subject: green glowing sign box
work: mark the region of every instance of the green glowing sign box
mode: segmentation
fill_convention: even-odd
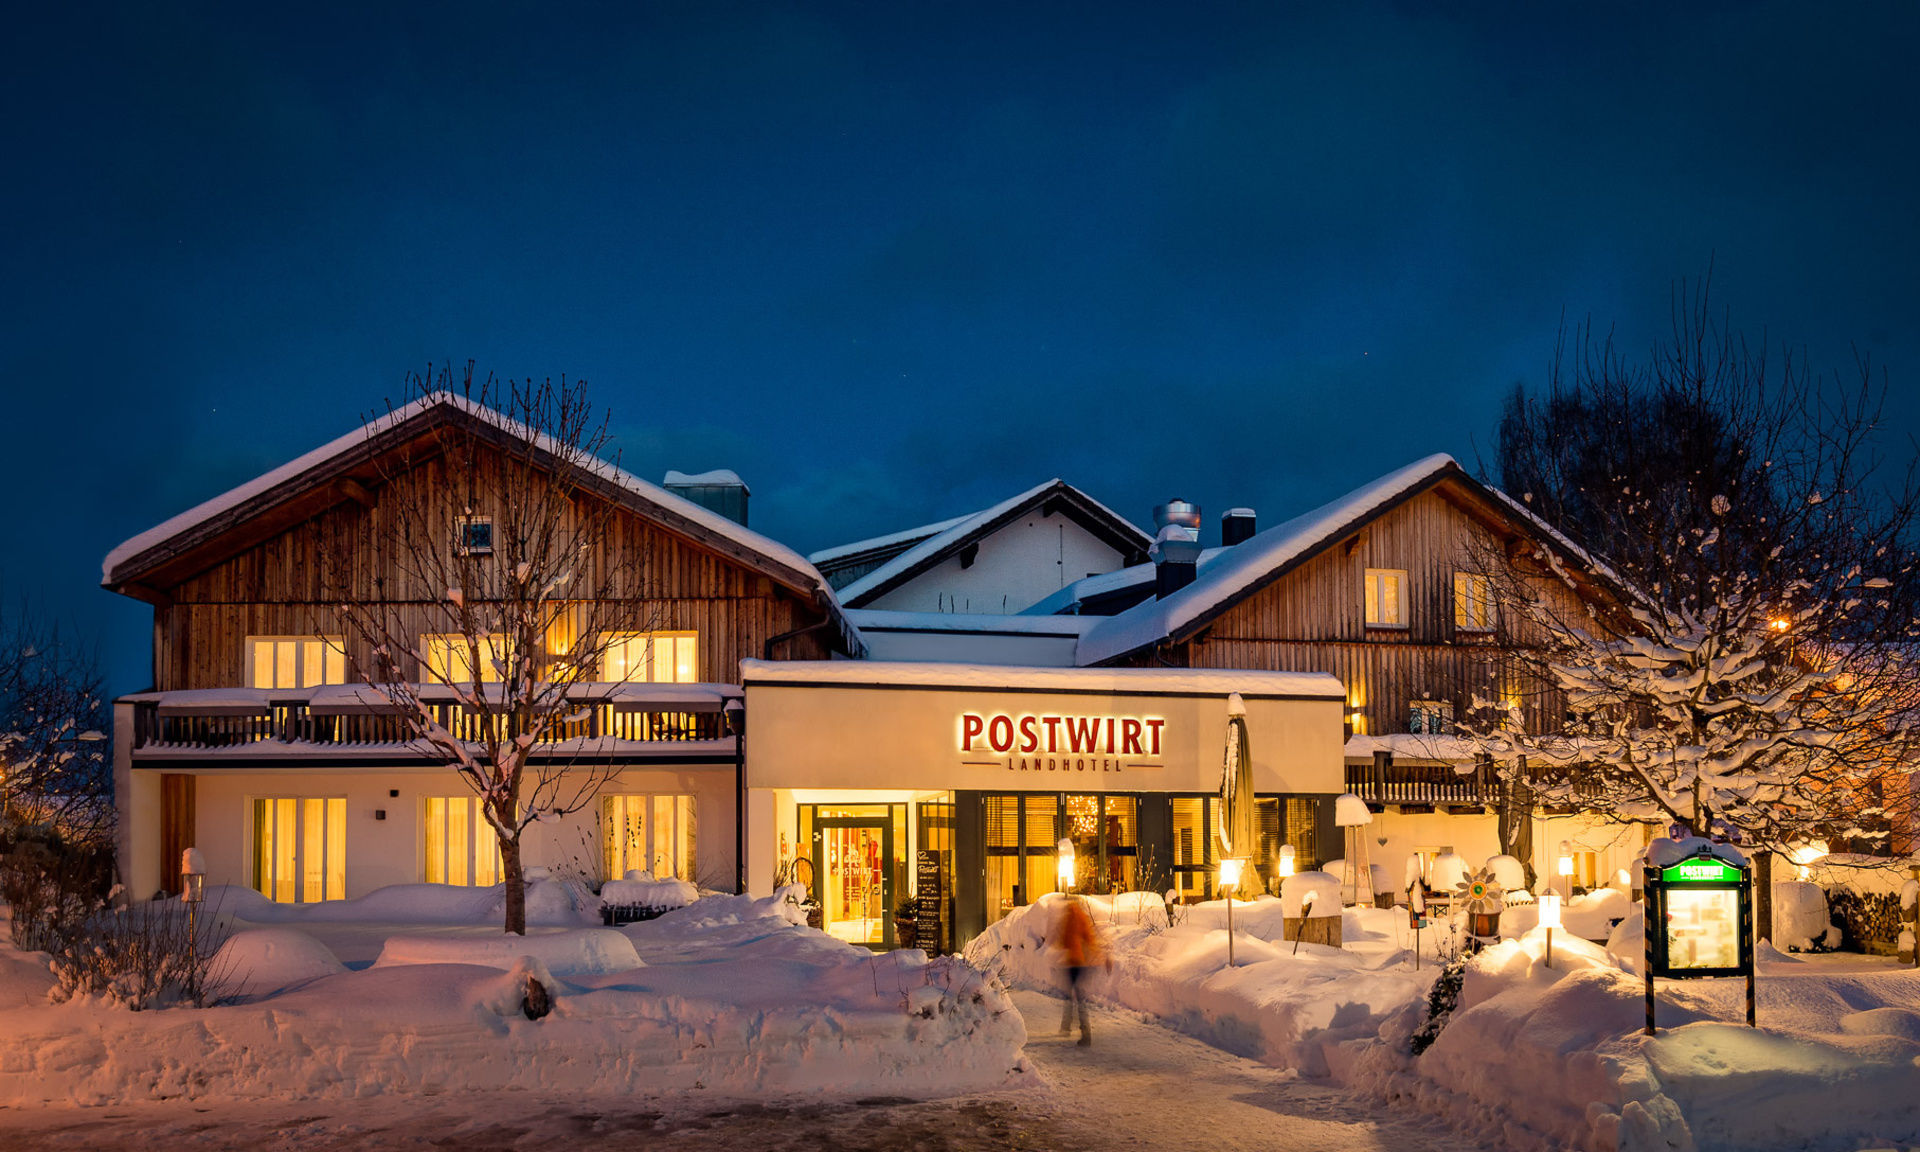
[[[1743,871],[1731,863],[1715,858],[1693,858],[1664,869],[1661,874],[1661,880],[1666,884],[1683,883],[1740,883],[1744,878]]]
[[[1650,975],[1676,978],[1751,975],[1753,968],[1751,875],[1746,868],[1704,852],[1658,869],[1648,868],[1646,888],[1646,924]]]

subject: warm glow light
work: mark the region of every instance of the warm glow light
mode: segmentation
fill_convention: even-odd
[[[1219,870],[1219,883],[1223,893],[1230,893],[1238,889],[1245,861],[1240,858],[1225,858],[1220,861]]]
[[[1806,881],[1810,879],[1810,865],[1829,855],[1829,847],[1825,841],[1813,840],[1796,845],[1791,849],[1789,858],[1797,867],[1797,880]]]
[[[1571,877],[1574,871],[1571,842],[1563,840],[1560,844],[1557,862],[1557,871],[1560,876]]]
[[[1072,841],[1063,837],[1058,843],[1057,871],[1059,886],[1063,891],[1071,891],[1075,878],[1075,856]]]
[[[1540,896],[1538,906],[1539,925],[1544,928],[1561,928],[1561,896],[1557,892],[1550,890]]]
[[[1789,621],[1784,618],[1775,618],[1770,621],[1770,626],[1774,631],[1785,632],[1789,626]]]
[[[1296,868],[1296,852],[1293,845],[1282,845],[1279,849],[1276,867],[1276,876],[1283,879],[1294,875]]]

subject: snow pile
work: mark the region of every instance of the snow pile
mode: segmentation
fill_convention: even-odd
[[[274,902],[250,888],[239,886],[216,886],[208,889],[208,906],[253,924],[309,924],[331,922],[406,924],[504,924],[505,886],[473,887],[422,883],[382,887],[355,899],[299,904]],[[597,911],[590,917],[575,906],[574,897],[565,883],[548,878],[529,879],[526,885],[526,914],[529,927],[573,927],[598,922]]]
[[[1783,881],[1773,883],[1773,943],[1789,952],[1810,952],[1820,948],[1836,948],[1842,939],[1840,929],[1830,921],[1826,894],[1818,885],[1808,881]]]
[[[1645,1037],[1644,981],[1625,967],[1641,958],[1641,915],[1619,892],[1606,888],[1568,902],[1568,927],[1551,936],[1531,923],[1538,908],[1508,909],[1529,919],[1526,928],[1467,962],[1455,1010],[1431,1047],[1414,1058],[1407,1042],[1425,1018],[1435,950],[1458,938],[1442,925],[1420,933],[1421,968],[1413,969],[1413,937],[1404,910],[1346,909],[1343,949],[1282,942],[1275,925],[1283,900],[1234,903],[1234,964],[1226,960],[1225,904],[1195,905],[1169,929],[1130,922],[1099,896],[1088,898],[1112,948],[1113,966],[1090,976],[1090,994],[1145,1013],[1219,1047],[1376,1094],[1393,1107],[1418,1106],[1479,1135],[1490,1145],[1522,1150],[1777,1150],[1920,1143],[1920,1114],[1912,1090],[1920,1048],[1920,972],[1856,958],[1807,960],[1761,949],[1757,1030],[1744,1027],[1744,980],[1661,981],[1657,988],[1660,1035]],[[968,953],[1017,984],[1056,991],[1063,981],[1048,940],[1062,897],[1048,896],[992,925]],[[1581,938],[1624,912],[1606,948]]]
[[[629,871],[624,879],[605,882],[599,895],[603,906],[637,906],[649,908],[679,908],[691,904],[698,899],[698,892],[694,884],[672,877],[656,879],[644,871]]]
[[[1284,901],[1268,897],[1233,904],[1234,965],[1227,966],[1226,902],[1210,901],[1186,907],[1178,923],[1165,929],[1150,916],[1133,917],[1127,910],[1143,906],[1132,894],[1115,899],[1087,895],[1094,921],[1106,937],[1113,962],[1111,970],[1097,970],[1088,977],[1090,994],[1156,1016],[1173,1028],[1238,1054],[1324,1076],[1341,1041],[1374,1035],[1385,1018],[1421,997],[1434,972],[1430,966],[1418,972],[1395,961],[1404,957],[1394,925],[1406,925],[1406,914],[1370,909],[1347,910],[1342,934],[1355,946],[1341,949],[1285,942],[1282,927]],[[1057,951],[1048,944],[1066,896],[1050,894],[993,924],[967,948],[968,958],[1018,985],[1056,991],[1064,984]]]
[[[552,973],[567,977],[624,972],[644,966],[627,935],[601,927],[522,937],[507,935],[485,938],[437,936],[395,936],[388,938],[373,967],[416,964],[470,964],[510,970],[523,958],[533,957]]]
[[[293,929],[256,929],[236,932],[223,943],[209,966],[223,996],[255,997],[347,971],[333,952],[311,935]]]
[[[387,960],[363,970],[340,970],[322,944],[334,938],[357,944],[373,928],[332,913],[306,915],[301,934],[283,926],[234,936],[230,956],[249,971],[252,1000],[204,1010],[126,1011],[95,1002],[47,1003],[44,959],[0,948],[0,1107],[55,1103],[105,1105],[165,1098],[216,1100],[334,1098],[507,1090],[617,1096],[702,1092],[718,1098],[791,1094],[937,1096],[1032,1082],[1020,1053],[1025,1029],[1006,994],[964,962],[907,951],[878,955],[792,923],[785,898],[716,897],[627,929],[501,937],[482,889],[468,923],[421,924],[387,944]],[[446,913],[448,900],[416,891],[372,893],[360,904],[384,911],[420,901]],[[523,1009],[530,975],[551,993],[551,1013],[533,1021]]]
[[[1338,874],[1328,871],[1310,871],[1283,878],[1280,899],[1287,917],[1300,919],[1308,894],[1312,893],[1312,910],[1315,915],[1330,916],[1338,914],[1342,901],[1342,880]]]

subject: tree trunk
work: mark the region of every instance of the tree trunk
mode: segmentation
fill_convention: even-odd
[[[1527,884],[1530,890],[1538,879],[1533,857],[1534,850],[1531,819],[1532,793],[1526,785],[1510,779],[1502,781],[1497,806],[1497,829],[1501,853],[1517,858],[1522,863]]]
[[[1769,848],[1757,848],[1754,860],[1754,931],[1756,943],[1761,940],[1770,941],[1773,929],[1772,917],[1773,909],[1772,887],[1773,853]]]
[[[521,846],[517,838],[509,839],[500,839],[499,846],[505,889],[505,918],[504,933],[526,936],[525,882],[521,856]]]

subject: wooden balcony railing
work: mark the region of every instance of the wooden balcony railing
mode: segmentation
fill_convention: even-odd
[[[1450,764],[1423,764],[1375,761],[1363,764],[1347,764],[1346,769],[1346,790],[1370,803],[1390,804],[1490,805],[1498,800],[1498,781],[1493,769],[1487,764],[1468,765],[1463,773]]]
[[[166,714],[157,701],[137,701],[133,707],[133,748],[170,747],[211,749],[275,743],[347,747],[401,744],[415,739],[414,727],[397,715],[372,713],[314,715],[305,701],[274,702],[266,712],[243,715]],[[678,742],[720,740],[731,736],[722,711],[640,711],[602,706],[585,706],[545,737],[543,743],[602,738],[635,742]],[[436,722],[460,740],[480,741],[487,718],[455,702],[428,705]]]

